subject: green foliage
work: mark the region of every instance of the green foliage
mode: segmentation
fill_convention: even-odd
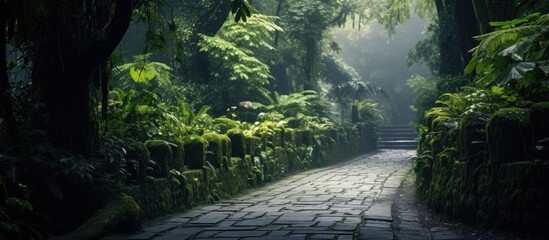
[[[531,99],[537,99],[548,92],[547,83],[549,79],[549,64],[547,61],[549,54],[548,48],[549,44],[549,14],[542,15],[536,13],[524,17],[503,22],[490,23],[497,30],[477,37],[479,44],[473,51],[473,57],[465,70],[468,74],[475,72],[479,76],[478,83],[483,86],[491,86],[495,85],[509,87],[516,90],[519,95]]]
[[[32,204],[26,200],[11,196],[8,192],[2,175],[0,179],[0,239],[40,239],[45,238],[45,233],[29,221],[29,217],[32,216],[33,210]]]
[[[376,124],[381,124],[385,119],[384,113],[381,109],[378,103],[371,101],[373,100],[366,99],[361,101],[357,104],[360,117],[361,121],[368,121],[372,122]]]
[[[231,0],[232,8],[231,13],[235,15],[234,19],[236,23],[237,22],[241,20],[246,23],[247,19],[247,18],[251,17],[252,8],[250,4],[245,0],[233,0],[232,2]]]
[[[169,85],[173,77],[171,74],[172,68],[165,64],[160,62],[150,62],[148,59],[150,58],[150,54],[140,55],[134,56],[134,62],[124,64],[115,68],[116,71],[118,71],[119,81],[128,82],[131,80],[137,84],[142,83],[148,83],[152,80],[156,81],[161,85]]]
[[[385,92],[379,87],[369,82],[360,81],[355,79],[350,81],[336,85],[332,86],[327,95],[328,98],[336,101],[338,108],[342,111],[341,116],[342,120],[345,118],[344,114],[347,110],[350,104],[352,111],[351,115],[352,117],[352,121],[354,122],[358,121],[358,101],[366,99],[373,96],[380,95],[388,98]]]
[[[341,57],[335,54],[323,54],[323,63],[325,68],[323,76],[325,81],[333,85],[337,85],[346,82],[351,81],[354,79],[359,79],[359,75],[353,67],[345,63]]]
[[[280,95],[276,92],[268,105],[264,105],[259,103],[253,103],[253,108],[260,111],[258,119],[263,121],[267,120],[277,122],[282,121],[290,123],[291,127],[301,127],[306,126],[308,122],[322,122],[327,116],[326,111],[327,105],[318,95],[316,91],[309,90],[298,93],[294,93],[287,95]]]
[[[248,18],[246,23],[235,23],[228,20],[215,36],[208,36],[200,33],[200,51],[207,53],[211,62],[213,82],[221,91],[217,94],[210,95],[210,99],[214,99],[213,103],[218,104],[223,101],[226,104],[235,104],[242,101],[265,101],[269,94],[265,87],[272,78],[269,67],[265,62],[269,60],[266,56],[273,53],[274,47],[270,44],[274,32],[283,30],[273,22],[276,18],[255,13],[252,17]],[[227,95],[221,92],[232,92]]]
[[[438,43],[439,41],[439,36],[438,32],[440,31],[438,23],[435,21],[430,21],[421,34],[426,37],[415,44],[414,48],[410,49],[406,58],[408,66],[411,66],[415,64],[426,64],[430,71],[432,73],[436,75],[438,73],[440,66],[440,51]]]

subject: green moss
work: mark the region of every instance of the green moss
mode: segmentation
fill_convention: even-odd
[[[145,170],[147,161],[150,159],[150,154],[146,147],[143,143],[135,141],[131,141],[126,144],[126,154],[125,158],[129,163],[126,170],[130,173],[130,177],[127,179],[133,182],[142,182],[144,179],[146,174]]]
[[[138,219],[141,210],[138,204],[129,196],[125,194],[121,194],[104,206],[89,219],[74,231],[67,236],[67,239],[96,239],[106,235],[108,233],[126,233],[135,231],[139,228]]]
[[[479,155],[484,148],[486,140],[486,135],[485,131],[488,118],[487,114],[473,112],[464,115],[461,120],[459,124],[458,140],[458,148],[461,157],[466,160],[473,160],[473,157]]]
[[[259,153],[261,150],[260,146],[261,142],[261,138],[254,136],[245,136],[245,141],[246,145],[245,150],[246,148],[246,154],[252,155],[253,156],[259,154]]]
[[[201,137],[196,135],[187,136],[184,140],[185,144],[184,146],[185,154],[185,164],[191,169],[202,169],[204,165],[204,162],[206,158],[206,149],[208,142]]]
[[[180,169],[183,167],[184,163],[184,154],[185,156],[184,147],[184,141],[179,138],[175,138],[177,139],[172,139],[170,142],[170,146],[172,150],[172,160],[169,164],[169,168],[172,169]]]
[[[222,159],[223,155],[223,148],[222,139],[224,135],[213,133],[207,133],[202,136],[208,143],[207,150],[206,159],[210,164],[216,168],[220,168],[221,166]]]
[[[166,141],[162,140],[149,140],[144,143],[150,153],[150,156],[153,161],[155,161],[158,167],[158,171],[155,171],[154,177],[167,177],[169,170],[169,163],[172,162],[172,150],[170,146]]]
[[[246,151],[244,139],[244,136],[241,130],[237,129],[232,129],[227,132],[227,136],[230,138],[231,142],[231,148],[232,156],[243,158],[245,157]]]
[[[225,133],[231,129],[236,128],[238,127],[239,123],[231,119],[224,117],[218,117],[220,118],[215,118],[214,121],[215,126],[219,129],[220,133]]]
[[[227,159],[230,160],[231,156],[232,156],[232,152],[231,148],[232,146],[230,138],[226,135],[224,134],[220,136],[220,138],[222,146],[222,156]]]
[[[526,151],[528,144],[524,137],[527,135],[525,126],[528,121],[528,112],[526,109],[514,108],[500,110],[492,115],[487,125],[487,139],[489,148],[490,160],[495,163],[506,162],[512,162],[525,160],[528,158]]]

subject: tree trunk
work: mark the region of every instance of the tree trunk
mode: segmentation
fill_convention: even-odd
[[[282,5],[284,1],[285,0],[279,0],[278,3],[277,8],[275,14],[276,17],[279,17],[282,9]],[[277,47],[279,43],[280,33],[277,29],[275,32],[274,42],[274,46]]]
[[[476,46],[476,42],[473,37],[480,34],[478,21],[476,20],[475,13],[473,6],[473,1],[457,1],[457,19],[459,30],[460,44],[460,48],[461,56],[465,64],[469,62],[472,56],[469,51]]]
[[[464,65],[461,56],[460,46],[459,29],[456,14],[457,16],[456,1],[458,0],[435,0],[439,21],[439,38],[440,60],[441,61],[439,73],[443,76],[453,76],[462,74]]]
[[[0,100],[3,116],[5,118],[7,131],[9,135],[12,144],[16,146],[20,144],[20,138],[13,110],[8,73],[7,64],[6,48],[7,44],[6,41],[7,11],[6,13],[7,7],[4,2],[0,2],[0,60]]]
[[[112,53],[124,35],[129,25],[133,8],[132,0],[117,0],[110,23],[105,29],[103,36],[91,42],[83,36],[89,33],[76,34],[76,29],[85,29],[85,26],[65,24],[70,17],[58,13],[51,16],[52,26],[43,38],[35,41],[36,49],[33,56],[33,85],[37,88],[39,100],[45,104],[44,114],[37,120],[43,122],[41,128],[45,130],[47,139],[55,146],[67,149],[79,154],[86,156],[95,151],[99,147],[95,144],[98,137],[98,132],[91,117],[90,87],[93,71],[103,64]]]
[[[305,36],[304,44],[306,49],[305,57],[303,59],[304,79],[302,89],[305,90],[318,90],[318,84],[315,78],[316,73],[315,65],[317,64],[318,56],[318,44],[316,40],[311,36]]]

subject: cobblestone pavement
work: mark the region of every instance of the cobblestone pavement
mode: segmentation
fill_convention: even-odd
[[[124,238],[133,240],[144,239],[167,240],[176,239],[341,239],[462,239],[453,231],[443,228],[426,230],[420,222],[420,213],[410,204],[394,205],[395,201],[399,202],[403,195],[397,196],[401,181],[410,168],[415,151],[407,150],[386,150],[361,156],[346,162],[325,168],[311,170],[294,175],[272,184],[249,192],[240,196],[211,205],[201,207],[176,215],[157,224],[145,227],[143,231]]]

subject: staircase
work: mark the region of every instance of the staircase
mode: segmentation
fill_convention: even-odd
[[[415,130],[411,126],[405,125],[385,125],[378,128],[378,149],[417,149],[418,144],[417,139],[418,135]]]

